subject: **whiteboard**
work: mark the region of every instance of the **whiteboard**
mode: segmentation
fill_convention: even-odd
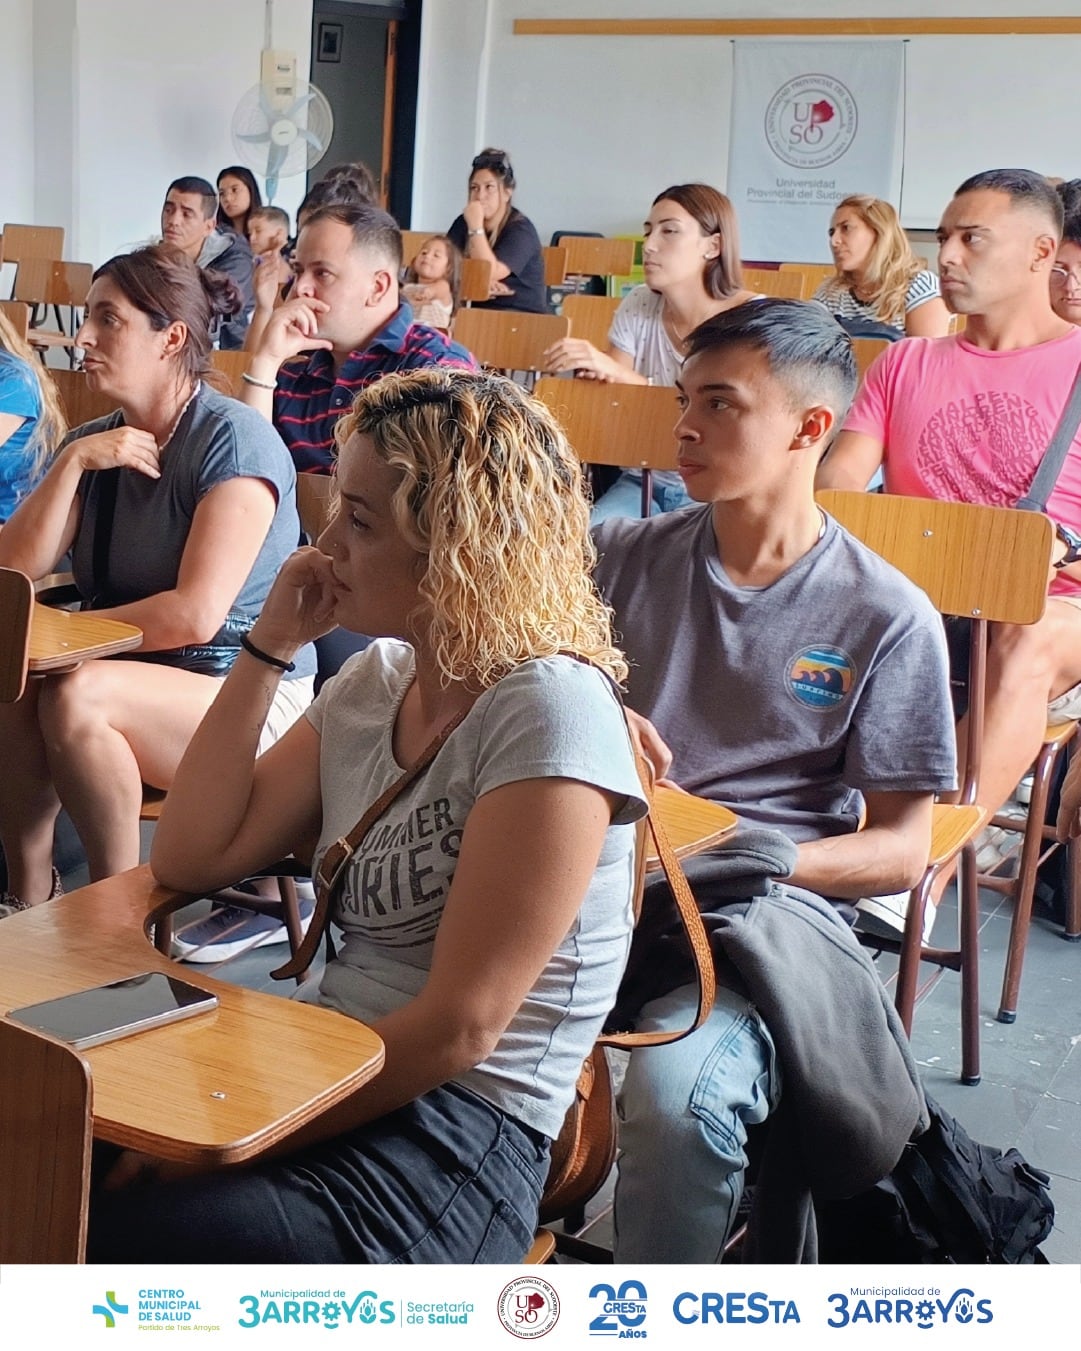
[[[909,228],[934,228],[957,187],[970,175],[991,168],[1021,167],[1064,178],[1081,177],[1081,35],[980,37],[968,36],[911,38],[906,45],[904,176],[900,204],[902,223]]]

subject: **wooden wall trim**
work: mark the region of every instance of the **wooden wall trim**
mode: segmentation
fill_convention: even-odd
[[[1081,34],[1081,17],[1057,16],[1020,16],[987,18],[924,17],[861,19],[773,19],[769,20],[655,19],[625,20],[584,19],[515,19],[512,32],[517,36],[707,36],[736,37],[759,36],[775,37],[846,36],[1036,35]]]

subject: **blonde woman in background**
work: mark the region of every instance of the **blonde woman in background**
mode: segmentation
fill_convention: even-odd
[[[840,202],[833,213],[829,229],[829,240],[837,275],[820,285],[813,298],[826,306],[837,318],[850,323],[879,323],[896,330],[899,336],[937,337],[946,336],[951,318],[940,295],[938,277],[913,253],[893,206],[870,195],[851,195]]]
[[[6,316],[0,312],[0,523],[7,521],[22,498],[26,496],[43,475],[48,463],[67,431],[66,421],[54,382],[25,339],[21,337]]]

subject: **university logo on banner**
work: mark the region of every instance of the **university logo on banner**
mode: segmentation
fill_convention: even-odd
[[[762,261],[830,261],[827,239],[828,219],[836,202],[852,193],[868,193],[897,203],[902,163],[901,97],[904,74],[904,47],[902,42],[736,42],[735,47],[732,128],[727,189],[740,218],[743,256]]]

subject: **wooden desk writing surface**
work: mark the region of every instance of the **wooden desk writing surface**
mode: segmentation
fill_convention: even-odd
[[[135,626],[98,616],[91,612],[71,612],[35,604],[31,619],[28,667],[30,674],[44,674],[65,669],[85,659],[109,656],[139,647],[143,632]]]
[[[218,994],[217,1010],[81,1052],[93,1070],[94,1136],[162,1157],[212,1164],[238,1163],[251,1158],[348,1095],[375,1074],[383,1063],[383,1046],[378,1036],[363,1024],[328,1009],[234,986],[172,963],[152,948],[143,929],[156,909],[176,894],[156,886],[146,865],[0,921],[0,1012],[152,970],[169,971]]]
[[[672,788],[658,787],[654,795],[654,810],[667,834],[675,856],[681,860],[716,845],[738,827],[738,818],[726,807],[706,799],[680,792]],[[652,871],[660,868],[660,859],[651,854],[647,859],[647,870]]]

